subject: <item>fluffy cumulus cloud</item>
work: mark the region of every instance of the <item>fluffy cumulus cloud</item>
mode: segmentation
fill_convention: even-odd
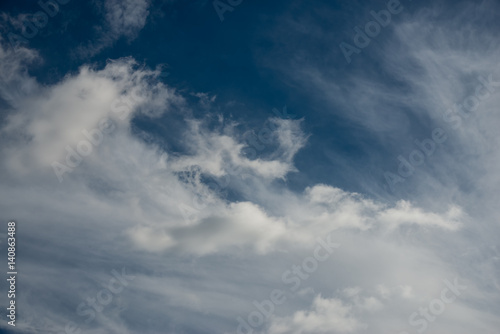
[[[498,171],[498,114],[494,111],[500,100],[496,57],[499,46],[496,37],[483,32],[480,16],[495,5],[487,1],[481,9],[460,8],[459,15],[471,15],[476,30],[459,25],[459,16],[445,17],[438,8],[417,12],[396,24],[388,39],[372,51],[384,72],[403,85],[383,86],[370,77],[370,72],[353,71],[352,76],[332,79],[319,65],[276,67],[330,112],[372,135],[373,141],[389,150],[395,164],[386,164],[396,176],[400,150],[413,150],[412,141],[425,139],[437,126],[447,133],[447,143],[437,143],[430,164],[415,166],[412,176],[397,176],[404,181],[392,185],[405,196],[369,196],[385,187],[374,181],[366,185],[366,195],[325,183],[314,183],[297,190],[286,186],[289,179],[301,172],[296,157],[308,148],[311,137],[305,119],[269,118],[265,154],[253,158],[245,154],[249,145],[237,121],[218,114],[216,125],[198,114],[190,96],[207,96],[202,93],[185,93],[161,81],[161,67],[151,68],[131,58],[108,60],[102,66],[86,64],[52,84],[43,84],[28,71],[32,65],[44,59],[30,48],[0,48],[0,93],[2,109],[0,179],[0,208],[3,220],[15,218],[19,223],[19,237],[29,256],[23,259],[23,292],[18,296],[25,315],[17,327],[29,333],[52,330],[58,333],[73,327],[93,333],[264,333],[268,334],[349,333],[410,333],[425,328],[430,333],[494,333],[500,324],[495,311],[500,303],[498,272],[498,250],[492,237],[497,231]],[[123,36],[132,40],[147,21],[149,1],[107,1],[105,18],[111,30],[110,40]],[[477,91],[486,98],[463,112],[449,108]],[[174,136],[161,136],[153,125],[165,123]],[[110,302],[103,303],[103,285],[113,294]],[[447,172],[437,173],[431,166],[440,164]],[[277,290],[281,291],[280,303],[274,295]],[[210,111],[212,100],[202,108]]]
[[[52,165],[53,162],[63,161],[67,163],[78,163],[79,155],[89,155],[95,146],[100,145],[101,137],[95,134],[100,127],[104,127],[106,132],[112,132],[114,128],[127,127],[130,120],[132,111],[147,108],[145,112],[151,115],[164,112],[170,102],[176,102],[175,94],[158,84],[149,84],[147,80],[158,75],[159,71],[141,70],[134,70],[134,60],[125,59],[115,62],[111,62],[100,72],[84,66],[75,77],[67,77],[62,82],[50,87],[33,86],[31,90],[16,102],[12,112],[8,114],[4,132],[5,136],[19,136],[20,140],[5,148],[11,156],[9,167],[21,173]],[[73,161],[67,157],[73,155]]]

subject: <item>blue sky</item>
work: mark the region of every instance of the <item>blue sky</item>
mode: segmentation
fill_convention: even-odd
[[[498,3],[494,1],[257,1],[95,0],[87,2],[44,0],[37,2],[2,1],[0,5],[0,189],[1,249],[7,253],[7,221],[16,221],[19,265],[16,327],[0,319],[0,331],[11,333],[257,333],[261,334],[382,333],[499,333],[498,190],[500,73],[498,62]]]

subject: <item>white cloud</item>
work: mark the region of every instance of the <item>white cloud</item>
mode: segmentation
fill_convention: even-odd
[[[35,50],[34,50],[23,47],[19,47],[16,49],[0,47],[0,97],[12,106],[15,106],[22,98],[25,94],[31,94],[36,86],[36,81],[28,75],[28,65],[42,61]],[[4,43],[6,41],[0,37],[0,42]]]
[[[106,12],[106,19],[111,28],[112,33],[118,36],[124,36],[128,38],[134,38],[141,29],[145,26],[149,12],[150,0],[127,0],[123,1],[113,0],[106,0],[105,4]]]
[[[62,82],[50,87],[38,87],[31,79],[27,82],[34,87],[15,101],[15,113],[10,113],[3,129],[4,135],[17,137],[18,141],[4,148],[10,157],[8,163],[12,171],[16,170],[21,174],[25,171],[50,166],[55,161],[63,162],[68,153],[67,146],[76,150],[79,142],[87,139],[82,131],[91,131],[99,126],[99,121],[108,119],[119,127],[127,128],[133,111],[137,113],[146,108],[144,112],[151,116],[164,112],[170,103],[180,103],[181,99],[160,83],[149,84],[148,80],[159,75],[159,71],[143,70],[138,68],[132,59],[125,59],[115,62],[111,62],[102,70],[97,71],[86,66],[81,68],[79,74],[73,77],[66,77]]]
[[[352,333],[360,329],[366,328],[366,325],[362,323],[353,316],[352,311],[352,306],[345,305],[341,300],[333,298],[327,299],[317,296],[314,300],[310,310],[296,312],[290,317],[273,319],[272,323],[268,331],[269,334],[311,334],[315,333],[319,334],[328,333]]]
[[[146,24],[149,14],[150,0],[105,0],[104,6],[105,18],[105,23],[103,27],[98,27],[97,29],[101,33],[96,39],[77,49],[77,53],[81,56],[86,57],[91,57],[97,54],[105,48],[110,46],[119,39],[123,37],[130,41],[134,40]]]

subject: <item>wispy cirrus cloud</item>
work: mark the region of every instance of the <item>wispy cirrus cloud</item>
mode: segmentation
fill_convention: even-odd
[[[127,0],[123,1],[115,0],[105,0],[103,6],[104,16],[105,20],[101,26],[96,27],[97,37],[93,40],[88,42],[87,45],[80,46],[76,51],[77,54],[85,58],[94,56],[104,49],[113,45],[118,39],[123,38],[130,42],[136,38],[139,33],[145,26],[149,15],[150,0]]]

